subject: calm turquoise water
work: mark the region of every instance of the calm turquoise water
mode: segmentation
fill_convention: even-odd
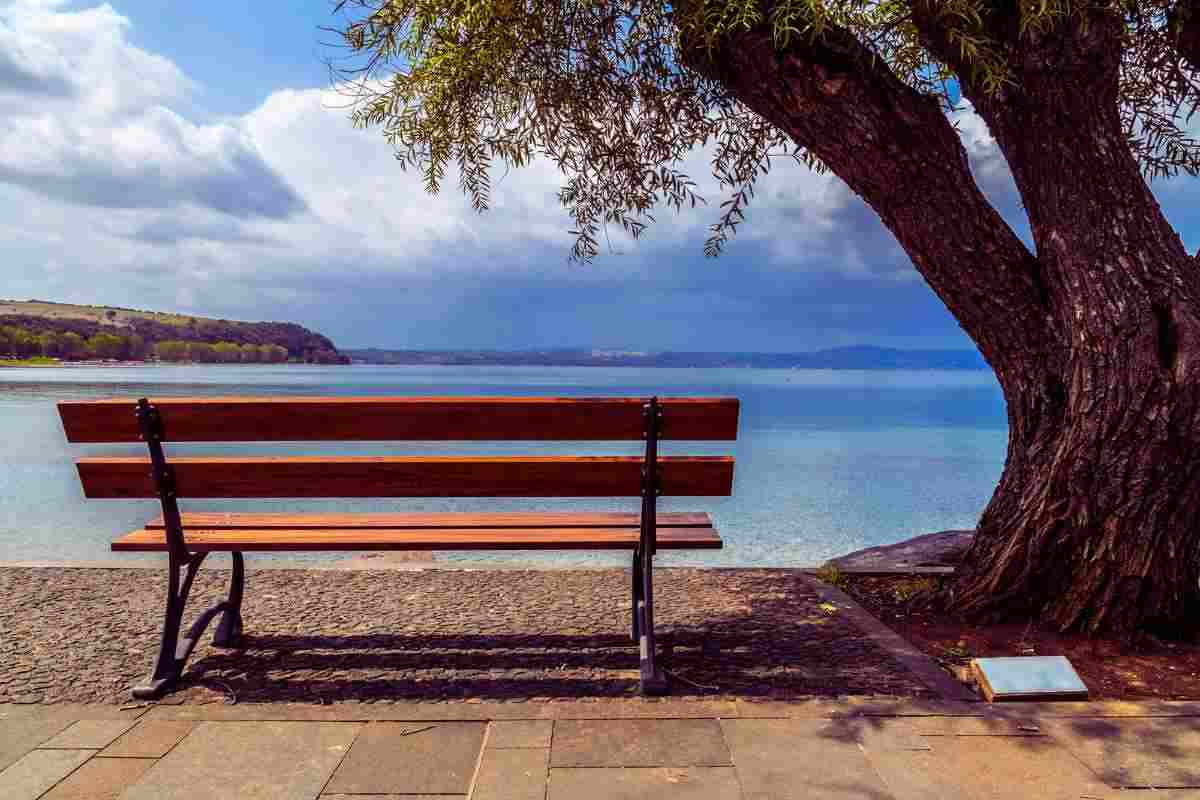
[[[78,560],[143,557],[110,554],[108,542],[158,513],[154,501],[84,501],[71,461],[80,455],[145,454],[142,447],[66,445],[54,405],[58,400],[113,396],[233,394],[484,395],[733,395],[742,401],[740,437],[735,443],[670,443],[664,453],[733,453],[737,459],[734,497],[665,499],[663,510],[710,510],[727,544],[723,552],[662,555],[663,564],[806,566],[847,551],[941,529],[973,527],[1002,470],[1006,436],[1005,406],[993,376],[987,372],[874,372],[716,369],[225,366],[175,366],[114,368],[0,369],[0,434],[4,455],[0,473],[0,560]],[[202,454],[226,452],[361,453],[639,453],[639,444],[409,443],[403,444],[178,446],[172,452]],[[403,500],[377,501],[202,501],[184,509],[396,510],[635,509],[633,501],[557,500]],[[616,563],[616,556],[600,554],[470,554],[460,559]]]

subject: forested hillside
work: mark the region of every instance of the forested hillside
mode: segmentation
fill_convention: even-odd
[[[289,361],[312,363],[347,363],[329,338],[294,323],[272,322],[243,322],[97,306],[83,306],[34,301],[0,301],[0,357],[28,358],[40,356],[70,360],[104,359],[218,363],[281,363]]]

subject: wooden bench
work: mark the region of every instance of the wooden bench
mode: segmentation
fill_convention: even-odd
[[[715,549],[723,546],[707,512],[657,514],[658,496],[722,496],[731,494],[734,463],[728,456],[658,456],[659,440],[735,440],[739,401],[731,398],[391,398],[235,397],[132,399],[63,402],[58,405],[68,441],[75,443],[146,442],[150,457],[85,457],[75,462],[86,498],[159,498],[162,515],[112,543],[113,551],[164,551],[169,554],[168,594],[159,655],[147,684],[134,688],[135,698],[155,698],[173,689],[205,627],[219,616],[213,645],[236,647],[242,631],[243,551],[461,550],[632,550],[632,634],[640,646],[641,690],[648,694],[666,693],[667,681],[656,663],[652,560],[656,549]],[[180,513],[178,498],[331,498],[336,497],[641,497],[640,512],[354,514]],[[645,456],[254,456],[166,457],[163,443],[224,442],[645,440]],[[195,574],[209,552],[230,551],[233,568],[228,596],[202,613],[181,638],[182,617]]]

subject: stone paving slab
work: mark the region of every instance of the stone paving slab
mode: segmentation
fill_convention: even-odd
[[[35,800],[76,770],[93,755],[94,750],[32,750],[0,773],[0,796],[7,800]]]
[[[528,720],[524,721],[498,721],[490,723],[486,747],[492,749],[519,748],[550,748],[554,722],[551,720]]]
[[[981,717],[935,718],[916,718],[912,723],[914,730],[921,735],[933,737],[946,736],[1015,736],[1024,737],[1044,735],[1041,723],[1032,719],[1017,720],[1006,717]]]
[[[40,800],[117,800],[125,789],[142,777],[154,764],[154,759],[126,759],[92,758],[43,796]]]
[[[1017,717],[1040,717],[1044,718],[1063,717],[1200,717],[1200,702],[1190,701],[1137,701],[1100,700],[1087,702],[1028,702],[986,705],[993,713]]]
[[[9,703],[0,703],[0,721],[33,717],[43,718],[53,716],[72,721],[85,718],[92,719],[137,719],[149,709],[149,704],[131,703],[127,704],[95,703],[77,703],[57,702],[52,704],[40,703],[21,704]]]
[[[743,796],[734,769],[729,767],[693,767],[689,768],[641,768],[629,769],[607,768],[552,768],[547,796],[548,800],[665,800],[741,800]]]
[[[199,725],[177,746],[128,789],[121,800],[208,800],[212,798],[235,798],[250,800],[293,800],[297,798],[316,797],[346,754],[362,726],[358,723],[340,722],[206,722]]]
[[[548,702],[496,703],[419,703],[401,702],[376,704],[349,702],[325,704],[242,702],[232,705],[223,703],[159,705],[145,709],[146,719],[171,720],[233,720],[252,721],[267,720],[340,721],[457,721],[585,719],[608,719],[709,718],[738,716],[738,705],[732,701],[660,700],[632,697],[628,698],[593,698]],[[797,705],[804,706],[812,701],[798,701]]]
[[[71,720],[52,715],[43,718],[32,716],[23,716],[19,718],[0,718],[0,771],[17,761],[34,747],[55,736],[72,723]]]
[[[889,798],[886,787],[869,763],[853,732],[833,721],[797,719],[774,719],[720,721],[731,750],[745,800],[862,800],[866,798]]]
[[[483,744],[485,724],[473,722],[427,723],[371,722],[363,728],[350,751],[335,772],[326,789],[329,793],[358,794],[465,794],[469,791]]]
[[[957,736],[936,738],[931,752],[866,751],[866,757],[884,781],[894,800],[1029,800],[1033,798],[1040,800],[1115,800],[1116,791],[1098,780],[1093,773],[1071,756],[1067,750],[1044,738]]]
[[[1068,749],[1105,781],[1114,786],[1133,787],[1200,788],[1200,719],[1124,718],[1048,720],[1043,725],[1054,739]]]
[[[730,755],[717,720],[661,719],[657,720],[559,720],[555,724],[551,763],[555,767],[668,767],[721,766],[730,765]]]
[[[817,735],[839,741],[854,741],[865,750],[888,751],[925,751],[933,749],[929,739],[918,734],[910,719],[861,717],[833,719],[823,726],[816,727]]]
[[[623,699],[599,699],[593,702],[561,702],[541,706],[539,712],[540,718],[589,720],[594,719],[702,719],[737,715],[737,704],[733,701],[676,699],[668,698],[657,699],[632,697]]]
[[[994,707],[980,703],[883,697],[847,697],[834,699],[821,698],[813,699],[774,701],[755,701],[739,700],[734,703],[734,713],[713,714],[722,718],[827,718],[861,716],[900,717],[935,716],[993,716],[997,714]]]
[[[114,720],[94,719],[82,719],[73,723],[57,735],[39,746],[45,749],[103,749],[136,724],[137,720],[118,719]]]
[[[23,705],[0,704],[0,771],[12,764],[32,748],[52,738],[80,719],[137,719],[145,710],[122,711],[118,706],[100,705],[58,704],[50,706],[38,704]]]
[[[143,720],[103,750],[99,755],[104,757],[123,758],[160,758],[165,755],[193,730],[196,723],[188,721],[150,720]]]
[[[483,753],[471,800],[544,800],[547,789],[549,751],[545,749],[487,749]]]

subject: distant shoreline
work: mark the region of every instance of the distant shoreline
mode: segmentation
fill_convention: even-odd
[[[333,364],[317,365],[303,362],[255,363],[235,363],[187,361],[177,362],[151,361],[98,361],[94,360],[74,361],[57,361],[49,362],[37,360],[21,361],[23,360],[0,359],[0,369],[9,368],[78,368],[82,369],[91,368],[160,367],[235,367],[252,368],[266,366],[348,366],[344,364]]]
[[[515,361],[480,362],[476,361],[428,361],[396,363],[353,361],[349,364],[314,364],[302,362],[260,363],[178,362],[144,361],[63,361],[49,362],[0,359],[0,369],[96,369],[109,368],[230,367],[252,369],[256,367],[310,367],[314,366],[419,368],[424,367],[462,367],[589,368],[662,369],[751,369],[784,371],[885,372],[985,372],[988,367],[919,365],[874,365],[806,366],[764,365],[741,363],[713,364],[649,364],[610,362],[600,363],[574,363]]]
[[[977,351],[960,349],[910,350],[869,346],[854,346],[806,352],[700,352],[678,351],[640,352],[594,349],[506,350],[441,350],[362,348],[342,348],[341,353],[350,358],[353,363],[380,366],[507,366],[684,368],[808,369],[825,370],[918,370],[987,371],[990,367]]]

